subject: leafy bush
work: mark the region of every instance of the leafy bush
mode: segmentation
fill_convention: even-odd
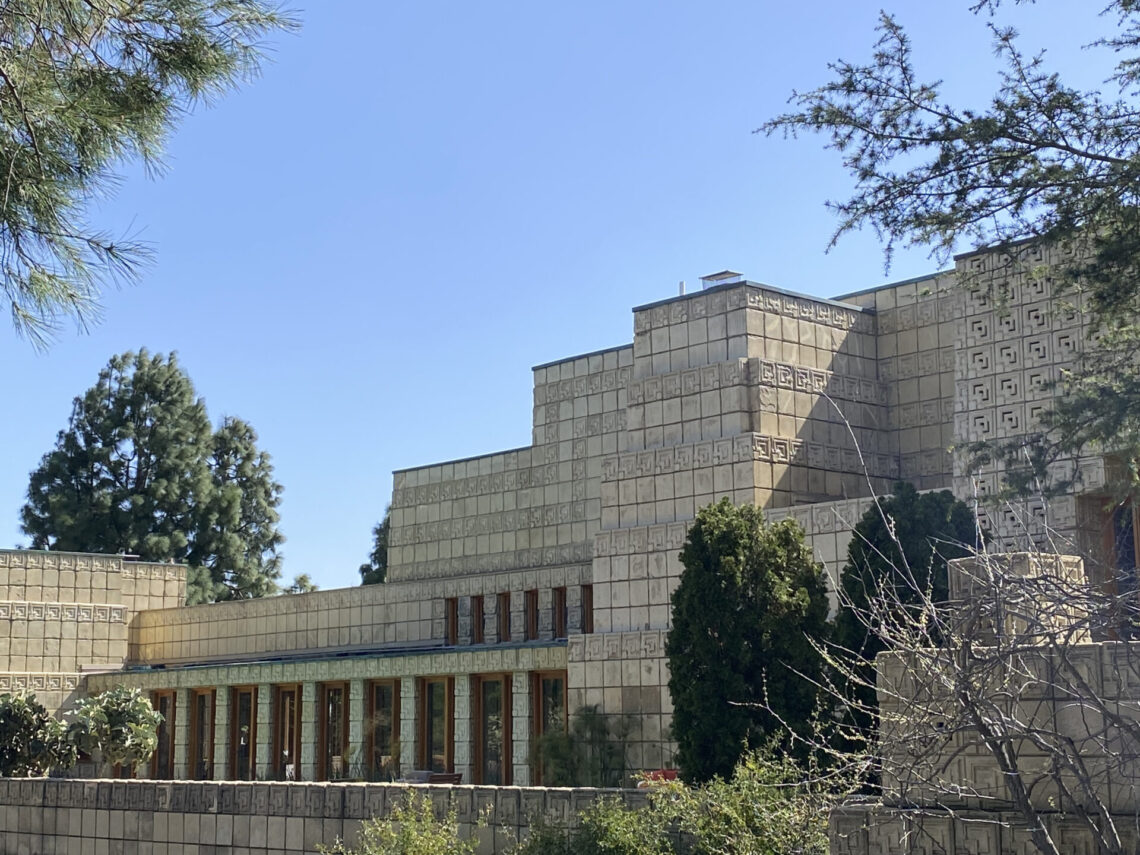
[[[602,713],[597,705],[580,707],[571,715],[568,731],[550,729],[535,741],[532,762],[541,773],[539,777],[545,786],[568,786],[618,787],[626,784],[629,771],[627,756],[627,743],[632,724],[629,716],[608,716]]]
[[[320,851],[329,855],[474,855],[478,844],[474,834],[463,840],[454,807],[450,807],[443,821],[435,817],[431,799],[423,794],[413,792],[385,818],[368,819],[362,824],[359,844],[350,848],[341,840],[331,847],[320,847]]]
[[[0,776],[9,777],[37,776],[45,774],[52,768],[68,768],[75,764],[77,756],[76,748],[68,738],[66,725],[50,715],[32,694],[23,693],[11,694],[0,694]]]
[[[148,761],[158,745],[157,729],[163,721],[163,716],[152,708],[149,700],[138,690],[120,686],[96,696],[80,700],[70,728],[70,736],[79,749],[89,754],[99,754],[106,763],[129,767]]]
[[[827,820],[829,810],[850,788],[833,781],[824,785],[792,759],[768,749],[745,755],[729,780],[717,778],[703,785],[687,785],[678,781],[652,784],[645,807],[630,808],[617,799],[602,799],[582,814],[576,827],[568,830],[540,819],[532,822],[529,835],[515,850],[513,855],[828,855]]]

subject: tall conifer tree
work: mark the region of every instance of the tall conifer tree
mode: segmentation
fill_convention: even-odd
[[[189,602],[263,596],[277,591],[283,538],[276,528],[281,486],[275,482],[269,456],[257,448],[255,431],[244,421],[227,417],[216,432],[212,431],[205,406],[174,356],[152,355],[144,350],[115,356],[101,372],[96,385],[74,401],[70,422],[30,478],[27,503],[21,511],[22,527],[33,548],[132,555],[151,561],[171,560],[190,564]]]

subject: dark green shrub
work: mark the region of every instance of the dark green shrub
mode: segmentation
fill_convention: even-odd
[[[746,749],[759,747],[788,726],[804,737],[810,734],[819,699],[816,687],[822,670],[822,658],[813,643],[828,637],[828,597],[823,567],[813,559],[801,528],[791,519],[767,525],[762,512],[754,506],[735,507],[725,499],[698,512],[680,555],[685,569],[672,599],[673,619],[666,646],[670,672],[669,688],[674,702],[673,732],[678,745],[677,763],[684,778],[691,782],[729,776]]]
[[[8,694],[0,694],[0,777],[22,777],[45,775],[53,768],[66,769],[74,765],[77,755],[76,747],[67,737],[67,727],[48,713],[31,693]]]
[[[567,731],[549,730],[536,740],[531,754],[533,763],[540,772],[539,779],[547,786],[619,787],[628,784],[627,743],[633,724],[629,716],[606,715],[596,705],[580,707],[571,715]]]

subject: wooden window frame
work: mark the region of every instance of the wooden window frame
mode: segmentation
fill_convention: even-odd
[[[190,709],[190,729],[188,743],[188,753],[189,777],[193,780],[213,780],[217,717],[216,688],[191,689],[189,693]],[[208,702],[210,709],[209,750],[206,761],[207,767],[202,777],[199,777],[197,760],[201,748],[198,739],[199,724],[198,699],[205,696],[209,698]]]
[[[568,671],[564,670],[531,671],[530,687],[531,693],[531,734],[532,744],[545,733],[542,709],[542,684],[545,679],[560,678],[563,686],[562,695],[563,725],[564,732],[568,731],[569,723],[568,696]],[[531,786],[542,786],[542,771],[541,764],[536,762],[536,758],[532,758],[531,764],[532,770]]]
[[[344,765],[342,771],[343,777],[335,780],[346,780],[351,773],[347,767],[348,753],[350,741],[349,736],[349,685],[347,681],[332,681],[318,684],[318,758],[317,780],[322,781],[332,780],[328,754],[328,695],[331,690],[340,690],[342,695],[341,730],[342,736],[341,755]]]
[[[444,740],[445,772],[454,773],[454,676],[445,677],[419,677],[416,756],[418,765],[421,770],[431,770],[431,758],[428,753],[428,735],[430,731],[428,693],[428,686],[438,683],[444,684],[445,715]]]
[[[150,767],[150,778],[158,780],[172,780],[176,778],[175,745],[176,725],[178,712],[177,707],[177,690],[169,689],[152,691],[150,700],[153,708],[159,712],[161,698],[170,698],[170,715],[164,718],[165,737],[169,767],[168,774],[161,776],[158,766],[160,753],[157,746],[151,758]]]
[[[472,644],[481,644],[485,643],[485,626],[484,599],[483,595],[475,595],[471,597]]]
[[[375,724],[369,724],[376,714],[376,689],[381,686],[389,686],[392,690],[392,748],[396,771],[400,766],[400,750],[401,723],[400,719],[401,699],[401,680],[397,678],[372,680],[366,683],[365,713],[367,717],[364,736],[366,755],[365,779],[370,780],[376,766]]]
[[[229,768],[231,780],[256,780],[257,772],[256,750],[257,746],[257,723],[258,689],[256,685],[231,686],[229,718]],[[240,776],[238,768],[238,717],[237,713],[239,696],[247,691],[251,695],[250,748],[250,755],[248,777]]]
[[[474,733],[472,733],[474,746],[473,767],[473,784],[484,785],[483,776],[483,766],[485,746],[483,740],[483,709],[482,686],[488,682],[500,682],[502,686],[503,722],[503,770],[502,781],[494,786],[511,786],[513,778],[512,755],[513,730],[512,711],[512,686],[511,673],[503,673],[474,675],[472,679],[473,700],[472,704]]]
[[[293,781],[302,781],[301,762],[302,740],[302,712],[303,692],[302,685],[298,683],[278,684],[273,686],[272,729],[273,734],[271,772],[275,780],[283,781],[287,780],[284,759],[285,746],[282,739],[282,726],[284,722],[283,703],[283,695],[288,692],[294,692],[294,710],[292,726],[293,743],[290,747],[294,774]]]
[[[499,643],[509,643],[511,640],[511,621],[510,617],[511,597],[510,592],[502,592],[497,595],[497,619],[498,639]]]
[[[524,610],[525,618],[524,622],[525,630],[525,640],[530,641],[538,640],[539,628],[538,612],[539,594],[538,589],[531,589],[524,592]]]
[[[568,636],[567,590],[565,586],[553,588],[552,595],[552,612],[553,638],[558,639],[564,639]]]
[[[445,598],[445,644],[448,646],[456,646],[458,643],[458,627],[459,623],[458,616],[458,597]]]
[[[593,584],[583,584],[581,587],[581,631],[584,634],[592,634],[594,631],[594,620],[593,609],[594,605],[593,590]]]

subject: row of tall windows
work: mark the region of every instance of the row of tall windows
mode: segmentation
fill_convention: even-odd
[[[538,589],[524,591],[523,631],[522,640],[530,641],[539,639],[540,613]],[[551,613],[554,639],[565,639],[568,634],[568,603],[566,587],[552,588]],[[504,643],[513,640],[511,629],[511,592],[502,592],[497,595],[496,606],[496,626],[497,640]],[[486,644],[484,600],[482,594],[470,597],[472,644]],[[445,643],[454,646],[459,642],[459,597],[445,599]],[[581,585],[582,633],[593,633],[593,596],[592,585]]]
[[[317,780],[390,780],[409,770],[400,770],[400,681],[379,680],[366,683],[364,744],[354,757],[349,746],[349,687],[345,681],[317,684],[317,745],[316,768]],[[301,684],[273,685],[270,734],[258,733],[258,699],[256,686],[232,687],[230,693],[229,747],[225,778],[233,780],[254,780],[257,774],[257,746],[267,739],[271,747],[270,773],[275,780],[300,780],[302,739]],[[512,678],[510,673],[472,676],[472,725],[474,780],[477,784],[510,785],[512,777]],[[455,715],[455,677],[419,678],[416,723],[416,768],[445,774],[454,772]],[[204,688],[189,691],[189,741],[187,757],[191,777],[199,781],[216,779],[214,738],[218,689]],[[566,673],[562,671],[531,674],[532,737],[566,726]],[[153,692],[152,703],[164,716],[151,766],[151,776],[160,779],[173,779],[177,713],[174,690]]]

